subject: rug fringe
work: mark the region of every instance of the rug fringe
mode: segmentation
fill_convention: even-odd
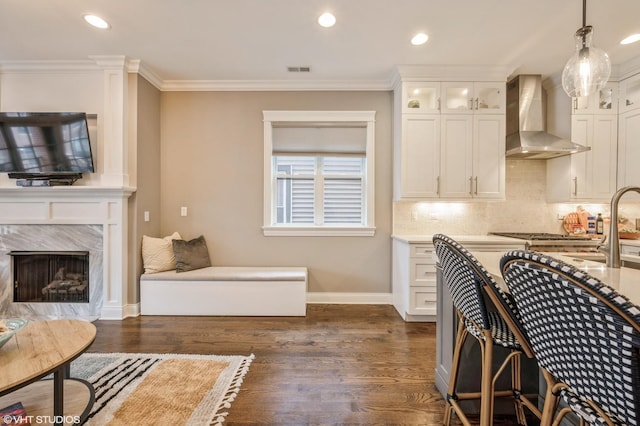
[[[223,410],[229,409],[237,396],[246,374],[255,356],[253,353],[247,357],[243,358],[238,368],[226,393],[223,397],[217,411],[213,415],[213,420],[211,424],[213,426],[221,426],[228,416],[228,412]]]

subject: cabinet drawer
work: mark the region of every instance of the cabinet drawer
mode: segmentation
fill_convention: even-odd
[[[418,257],[428,259],[429,262],[433,262],[435,265],[435,254],[433,245],[429,244],[412,244],[410,251],[410,257]]]
[[[640,256],[640,248],[639,246],[625,245],[621,244],[620,246],[620,250],[621,254],[635,256]]]
[[[436,273],[436,269],[435,264],[426,262],[422,259],[418,260],[413,260],[413,258],[411,262],[410,279],[410,285],[432,285],[435,289]]]
[[[421,287],[410,287],[410,300],[408,314],[424,315],[436,315],[437,309],[437,295],[435,287],[428,287],[425,286]]]

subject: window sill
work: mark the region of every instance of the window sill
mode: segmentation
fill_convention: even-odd
[[[307,227],[285,226],[263,226],[263,232],[264,236],[337,236],[341,237],[354,236],[375,236],[375,227]]]

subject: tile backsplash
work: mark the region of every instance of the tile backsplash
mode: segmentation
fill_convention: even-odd
[[[439,232],[454,235],[483,235],[493,231],[524,232],[541,232],[564,233],[562,221],[558,218],[581,207],[593,214],[602,213],[604,217],[609,217],[609,203],[598,204],[576,203],[547,203],[546,198],[546,160],[513,160],[506,159],[506,201],[470,201],[466,202],[426,201],[395,201],[393,208],[393,231],[395,235],[428,235]],[[629,218],[633,224],[636,218],[640,218],[640,204],[633,202],[620,204],[620,215]]]

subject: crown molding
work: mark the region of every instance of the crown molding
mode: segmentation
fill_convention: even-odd
[[[139,59],[132,59],[122,55],[92,55],[86,60],[38,60],[0,61],[0,74],[11,74],[40,73],[44,74],[59,73],[97,72],[107,69],[121,69],[131,73],[137,73],[143,77],[160,91],[384,91],[392,89],[392,82],[388,80],[242,80],[163,80],[154,70]]]
[[[0,61],[0,74],[23,73],[74,73],[100,70],[95,61],[89,60],[22,60],[18,61]]]
[[[618,76],[620,81],[624,79],[632,76],[639,73],[640,67],[640,55],[618,66]]]
[[[378,80],[341,80],[337,81],[325,80],[307,80],[303,81],[283,80],[165,80],[161,85],[160,90],[165,91],[386,91],[392,88],[390,81]]]
[[[163,81],[158,74],[139,59],[129,60],[127,70],[130,73],[136,73],[140,75],[157,89],[161,90],[163,83]]]
[[[394,85],[401,81],[506,81],[508,76],[513,72],[514,68],[506,66],[459,65],[397,65],[394,70],[391,82]]]

